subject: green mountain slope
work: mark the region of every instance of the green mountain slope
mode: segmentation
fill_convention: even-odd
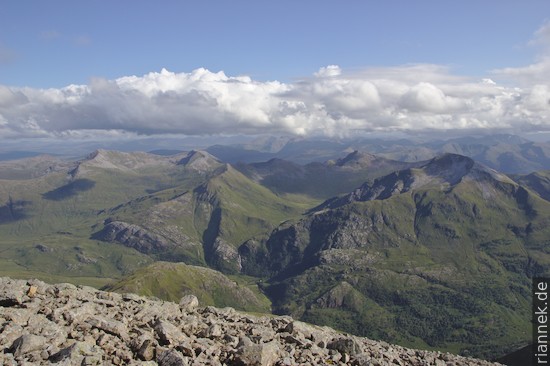
[[[342,158],[328,161],[324,163],[315,162],[304,165],[300,165],[292,162],[279,159],[272,159],[264,163],[241,164],[236,165],[236,169],[255,181],[281,194],[288,193],[303,194],[321,199],[326,199],[349,191],[362,183],[398,170],[419,165],[418,163],[406,163],[383,158],[363,152],[353,151]]]
[[[256,285],[242,276],[230,278],[217,271],[207,268],[188,265],[180,263],[157,262],[151,265],[140,269],[122,280],[105,287],[110,291],[135,293],[148,296],[153,296],[167,300],[178,302],[181,297],[188,294],[192,294],[198,297],[200,304],[221,307],[231,306],[239,310],[270,313],[270,303],[268,298],[261,294]]]
[[[92,284],[103,284],[128,272],[151,262],[151,258],[130,248],[105,243],[91,238],[98,225],[109,217],[109,208],[118,206],[134,200],[145,200],[156,192],[170,187],[191,188],[205,181],[210,171],[202,164],[186,161],[187,154],[171,157],[163,157],[142,153],[123,153],[99,150],[77,163],[70,164],[64,169],[54,169],[33,179],[33,164],[18,164],[29,168],[28,179],[5,179],[0,181],[0,267],[2,275],[61,279]],[[39,164],[40,171],[43,166]]]
[[[436,348],[491,358],[526,344],[530,336],[530,278],[550,275],[550,202],[545,200],[548,182],[545,172],[510,178],[462,156],[449,154],[421,163],[400,163],[356,151],[341,159],[302,166],[280,160],[233,167],[200,150],[169,156],[99,150],[75,164],[38,156],[28,164],[16,160],[0,169],[0,208],[0,275],[37,278],[101,286],[126,277],[111,288],[123,291],[135,291],[168,299],[177,299],[187,291],[202,291],[203,302],[265,312],[269,305],[254,283],[261,280],[262,291],[270,296],[275,313],[289,313],[307,321],[330,325],[351,332],[422,348]],[[232,276],[230,281],[220,273],[191,265],[208,266]],[[186,262],[180,265],[163,262],[150,266],[155,261]]]
[[[156,259],[175,261],[179,260],[202,265],[208,264],[229,273],[240,273],[240,260],[237,249],[240,244],[254,236],[269,232],[286,219],[298,217],[318,202],[306,197],[294,195],[283,197],[278,196],[268,189],[249,179],[229,165],[222,165],[209,178],[192,189],[171,189],[159,192],[149,197],[122,205],[109,212],[110,218],[94,237],[107,242],[117,242],[136,249],[144,254],[153,254]]]
[[[513,176],[513,179],[520,184],[530,189],[538,194],[543,198],[548,201],[550,201],[550,171],[539,171],[526,175],[517,175]]]
[[[240,249],[244,273],[271,278],[266,290],[274,302],[274,312],[288,313],[308,321],[331,325],[350,332],[418,347],[432,347],[487,357],[503,354],[526,343],[530,338],[530,277],[550,274],[550,204],[508,178],[463,156],[448,154],[432,160],[420,167],[396,172],[361,187],[346,196],[327,201],[306,218],[294,223],[284,223],[265,240],[248,241]]]

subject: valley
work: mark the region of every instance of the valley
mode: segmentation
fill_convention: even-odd
[[[404,159],[403,154],[371,153],[372,149],[319,154],[330,159],[319,161],[286,160],[263,153],[268,159],[258,162],[229,162],[204,150],[157,154],[98,150],[77,161],[42,155],[35,157],[0,162],[0,277],[36,278],[49,282],[67,282],[178,301],[183,295],[193,293],[205,304],[261,313],[286,315],[315,324],[328,325],[345,332],[417,348],[438,350],[491,359],[523,347],[530,341],[530,278],[550,274],[550,212],[548,170],[529,172],[515,168],[495,170],[487,160],[468,157],[464,142],[459,149],[455,140],[453,152],[434,153],[425,159]],[[288,141],[274,140],[270,151],[291,151]],[[528,156],[526,141],[521,140],[518,156]],[[534,159],[530,166],[544,168],[545,161]],[[496,149],[493,145],[484,151],[485,157]]]

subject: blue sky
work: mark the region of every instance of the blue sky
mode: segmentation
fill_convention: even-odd
[[[355,133],[441,131],[468,133],[483,130],[518,133],[550,130],[550,3],[546,0],[515,1],[503,0],[471,1],[84,1],[17,1],[3,1],[0,17],[0,139],[80,139],[127,138],[166,134],[191,136],[270,133],[281,134],[343,136]]]
[[[141,75],[164,68],[177,72],[188,72],[200,67],[233,75],[246,74],[257,80],[275,80],[288,81],[312,74],[320,67],[335,64],[347,69],[374,66],[393,66],[411,63],[430,63],[452,66],[457,73],[469,75],[482,75],[493,69],[525,65],[534,59],[534,50],[526,45],[533,34],[550,16],[550,2],[546,1],[368,1],[105,1],[37,1],[20,0],[3,2],[0,14],[0,45],[10,56],[0,64],[0,83],[11,86],[54,87],[88,83],[91,77],[115,78],[130,75]]]

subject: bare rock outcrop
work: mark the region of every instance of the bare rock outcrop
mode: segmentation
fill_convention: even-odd
[[[66,284],[51,285],[35,280],[16,280],[0,277],[0,364],[5,365],[159,365],[163,366],[194,365],[253,365],[264,366],[289,365],[493,365],[489,362],[457,356],[446,353],[415,350],[340,333],[328,327],[319,327],[296,321],[289,317],[255,316],[238,312],[231,308],[200,307],[195,296],[188,295],[177,304],[130,294],[120,294],[101,291],[89,287]]]
[[[93,235],[94,239],[110,242],[117,242],[123,245],[137,250],[142,253],[148,254],[165,250],[171,245],[165,238],[150,231],[138,225],[126,223],[127,222],[107,220],[103,229]]]

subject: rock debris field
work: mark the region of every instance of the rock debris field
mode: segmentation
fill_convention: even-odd
[[[489,362],[438,352],[414,350],[341,333],[330,328],[309,325],[285,316],[255,316],[238,312],[231,308],[201,307],[196,297],[192,295],[183,296],[179,304],[135,295],[106,292],[89,287],[64,284],[51,285],[37,280],[18,280],[0,277],[0,365],[154,365],[169,366],[192,365],[441,365],[494,365]]]

